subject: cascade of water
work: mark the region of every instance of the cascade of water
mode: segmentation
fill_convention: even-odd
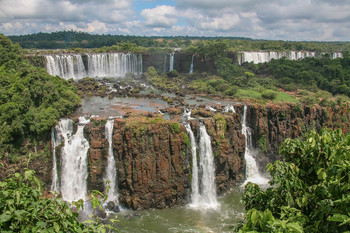
[[[194,73],[193,72],[193,68],[194,64],[193,65],[194,61],[194,58],[195,54],[193,54],[191,60],[190,70],[190,74]]]
[[[200,203],[202,207],[207,208],[216,208],[220,205],[217,201],[216,188],[215,179],[215,175],[214,158],[212,153],[211,142],[210,136],[208,135],[206,130],[205,125],[201,125],[199,129],[200,137],[199,143],[199,147],[200,167],[202,176],[201,179],[201,190]]]
[[[243,185],[241,186],[245,186],[246,183],[251,182],[261,185],[265,185],[268,183],[268,179],[265,178],[260,175],[256,161],[254,158],[253,153],[254,153],[252,143],[252,130],[247,125],[246,114],[247,116],[247,105],[244,105],[244,108],[242,120],[242,133],[245,137],[246,138],[245,149],[245,154],[244,156],[246,164],[246,179]]]
[[[80,79],[87,76],[86,75],[85,68],[83,63],[82,56],[78,54],[64,54],[60,55],[45,55],[46,65],[47,72],[51,75],[56,76],[56,75],[62,78],[67,79]]]
[[[107,202],[109,201],[118,202],[117,185],[117,173],[116,164],[113,153],[113,148],[112,139],[114,123],[114,119],[108,119],[105,126],[105,135],[107,139],[109,144],[108,151],[108,161],[106,169],[106,173],[104,178],[104,182],[106,185],[106,181],[109,180],[109,184],[110,188],[107,194],[108,194]]]
[[[234,110],[234,106],[230,105],[226,105],[224,108],[223,112],[230,113],[228,112],[236,113],[235,108]]]
[[[206,109],[209,109],[211,113],[212,112],[214,112],[218,111],[209,105],[206,105]]]
[[[88,73],[89,77],[124,77],[128,73],[132,73],[139,76],[142,72],[142,56],[134,54],[114,53],[102,53],[100,54],[88,54]]]
[[[59,130],[59,127],[56,126],[56,127],[52,129],[51,136],[51,142],[53,159],[52,178],[52,182],[50,190],[54,192],[59,192],[59,182],[58,175],[57,162],[56,151],[56,147],[61,143],[61,139],[60,135],[57,134],[57,130]]]
[[[200,195],[199,194],[198,170],[197,153],[197,146],[193,131],[192,130],[190,124],[186,123],[185,126],[187,132],[190,138],[191,147],[192,159],[192,170],[191,189],[191,205],[194,206],[198,206],[199,204]]]
[[[166,73],[167,71],[167,63],[168,65],[167,60],[167,55],[164,55],[163,68],[163,73]]]
[[[306,52],[298,51],[299,52],[294,51],[286,52],[266,51],[262,51],[260,52],[240,52],[238,55],[238,63],[241,64],[245,62],[252,62],[256,64],[258,63],[262,63],[271,61],[273,59],[282,59],[280,58],[285,57],[288,59],[292,60],[303,59],[307,57],[315,57],[317,53],[313,52],[305,51]]]
[[[169,71],[172,71],[174,68],[174,57],[175,53],[173,52],[174,53],[170,53],[169,67]]]
[[[77,132],[72,136],[73,129],[73,125],[71,120],[64,119],[60,120],[59,125],[61,129],[61,135],[64,141],[64,147],[62,148],[61,163],[61,190],[62,198],[67,201],[75,201],[81,199],[85,200],[87,191],[88,164],[87,159],[87,154],[89,147],[89,143],[84,137],[84,126],[90,122],[83,117],[79,117],[79,122]]]

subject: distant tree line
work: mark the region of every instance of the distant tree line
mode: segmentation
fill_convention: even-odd
[[[101,47],[117,45],[120,43],[130,43],[147,48],[155,47],[184,48],[192,47],[199,43],[210,43],[210,41],[220,41],[226,45],[229,51],[247,51],[272,50],[277,51],[290,50],[301,51],[299,50],[312,51],[335,52],[347,50],[350,50],[350,42],[298,42],[282,41],[260,40],[255,40],[243,37],[210,37],[188,36],[153,36],[149,37],[143,36],[115,35],[106,34],[100,35],[94,35],[83,32],[69,31],[59,31],[61,32],[43,33],[39,33],[8,37],[15,43],[19,43],[23,48],[48,49],[88,48],[101,48]]]

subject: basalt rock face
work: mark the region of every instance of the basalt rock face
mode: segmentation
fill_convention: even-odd
[[[183,205],[189,202],[191,190],[191,166],[192,156],[188,137],[184,125],[173,121],[127,118],[129,119],[115,119],[113,137],[113,151],[116,162],[117,169],[119,201],[123,205],[128,208],[136,209],[163,208]],[[216,181],[219,194],[234,186],[238,181],[242,181],[244,172],[244,137],[241,132],[240,114],[231,114],[203,120],[212,141],[213,153],[215,157],[216,171]],[[88,189],[104,190],[103,179],[107,165],[107,153],[108,143],[105,138],[103,120],[99,123],[95,121],[85,126],[84,133],[90,144],[89,155],[89,172]],[[191,121],[194,133],[199,137],[199,121]]]
[[[318,131],[323,127],[333,128],[334,129],[339,128],[343,130],[343,133],[348,133],[350,128],[350,117],[349,106],[345,104],[342,107],[330,108],[316,106],[312,107],[307,106],[287,105],[268,105],[264,106],[260,105],[253,105],[249,106],[247,116],[249,127],[253,129],[253,138],[254,146],[260,148],[262,152],[260,157],[256,158],[261,166],[264,167],[267,163],[281,158],[278,156],[279,146],[286,138],[296,138],[301,136],[308,131],[314,129]],[[241,107],[238,111],[242,111]]]
[[[205,124],[207,131],[211,139],[212,148],[213,152],[215,165],[216,183],[218,194],[221,194],[235,186],[240,182],[244,180],[244,172],[245,162],[244,158],[245,144],[245,138],[241,131],[241,118],[239,114],[233,113],[228,114],[218,114],[214,117],[203,120],[202,124]],[[199,121],[192,121],[191,124],[194,134],[198,136],[199,126]]]

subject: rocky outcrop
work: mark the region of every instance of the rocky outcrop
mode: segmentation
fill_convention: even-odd
[[[183,205],[189,202],[190,194],[191,164],[192,158],[189,141],[184,125],[174,121],[168,121],[157,118],[141,118],[115,119],[113,137],[113,149],[117,167],[119,202],[128,208],[139,209],[172,207],[178,205]],[[236,114],[221,115],[203,120],[208,133],[211,137],[216,166],[216,180],[218,192],[221,193],[232,187],[244,178],[244,137],[241,133],[240,115]],[[85,127],[85,134],[90,143],[89,156],[89,190],[96,189],[102,191],[104,190],[103,178],[106,166],[108,145],[104,133],[104,120],[94,121]],[[194,133],[198,136],[199,121],[191,121]]]
[[[350,118],[349,105],[347,104],[333,108],[329,107],[292,105],[272,105],[265,105],[267,106],[257,105],[251,105],[248,109],[247,120],[248,118],[249,125],[253,130],[253,140],[255,147],[260,148],[262,153],[260,153],[261,157],[257,159],[264,169],[266,164],[280,158],[278,153],[280,143],[284,141],[287,138],[296,138],[313,129],[319,131],[322,127],[326,127],[334,129],[341,128],[344,133],[348,133],[350,128]],[[241,107],[239,111],[243,111]]]

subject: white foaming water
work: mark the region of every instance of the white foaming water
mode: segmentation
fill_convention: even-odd
[[[212,112],[214,112],[218,111],[209,105],[206,105],[206,109],[209,109],[211,113]]]
[[[124,77],[128,73],[132,73],[136,75],[142,74],[142,55],[118,53],[101,53],[99,54],[86,54],[87,58],[87,66],[85,67],[81,54],[71,54],[49,55],[45,55],[46,65],[47,72],[51,75],[58,76],[65,79],[81,79],[88,76],[101,78],[106,77]]]
[[[195,138],[193,133],[189,124],[185,124],[186,129],[190,137],[192,157],[192,175],[191,186],[192,190],[190,207],[196,209],[217,209],[220,205],[217,200],[215,178],[215,171],[214,158],[212,153],[211,142],[210,136],[207,134],[205,126],[201,125],[199,129],[199,137],[200,135],[199,144],[199,167],[198,169],[197,154],[197,146]]]
[[[59,55],[45,55],[46,65],[47,72],[51,75],[56,76],[58,76],[65,79],[80,79],[84,77],[86,77],[86,72],[82,58],[83,57],[79,54],[63,54]]]
[[[245,148],[245,152],[244,156],[246,164],[246,179],[242,186],[243,187],[249,182],[251,182],[260,185],[267,185],[269,181],[269,180],[265,178],[260,175],[256,161],[253,156],[252,137],[252,131],[247,125],[246,119],[247,111],[247,107],[248,106],[244,105],[244,110],[242,120],[242,133],[245,137],[246,139]]]
[[[286,52],[266,51],[262,51],[258,52],[239,52],[238,55],[238,63],[241,64],[245,62],[251,62],[256,63],[254,64],[268,62],[273,59],[281,59],[282,57],[286,57],[287,59],[294,60],[303,59],[307,57],[315,57],[316,53],[315,52],[303,51],[297,51],[299,52],[294,51]]]
[[[88,64],[88,77],[124,77],[127,73],[131,73],[137,75],[142,74],[142,56],[134,54],[114,53],[103,53],[99,54],[88,54],[88,60],[87,58]]]
[[[174,68],[174,57],[175,53],[170,53],[169,67],[169,71],[172,71]]]
[[[190,124],[186,123],[185,126],[187,132],[190,138],[191,147],[192,159],[192,171],[191,188],[192,192],[191,193],[191,205],[194,206],[198,206],[200,197],[199,194],[198,170],[197,153],[197,147],[196,142],[193,131],[192,130]]]
[[[190,74],[194,73],[193,72],[193,70],[194,66],[193,68],[194,64],[193,65],[194,61],[194,58],[195,54],[193,54],[191,60],[190,70]]]
[[[89,147],[89,143],[84,137],[84,126],[90,122],[83,117],[79,117],[79,122],[78,126],[77,131],[73,136],[72,134],[73,128],[72,121],[68,119],[64,119],[60,120],[59,125],[61,129],[63,139],[65,143],[62,149],[61,161],[61,193],[63,199],[70,202],[75,201],[81,199],[86,200],[87,188],[88,167],[87,154]]]
[[[118,202],[117,183],[117,173],[116,164],[113,153],[113,145],[112,140],[114,124],[114,119],[108,119],[105,126],[105,135],[107,139],[109,144],[108,151],[108,161],[106,169],[106,173],[104,178],[104,182],[106,185],[106,181],[109,180],[110,182],[109,184],[110,188],[107,194],[108,195],[107,202],[111,201],[116,202]]]
[[[235,108],[234,110],[234,106],[230,105],[226,105],[223,111],[223,112],[230,113],[228,112],[236,113]]]

